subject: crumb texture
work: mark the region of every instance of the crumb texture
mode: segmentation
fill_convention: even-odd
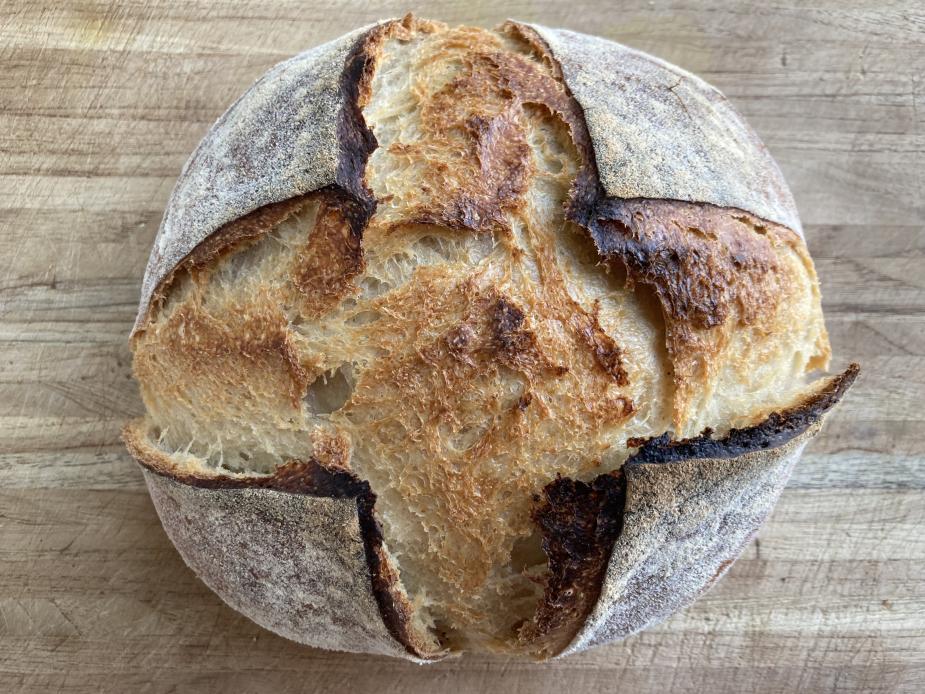
[[[661,134],[649,110],[680,98],[695,121],[738,117],[698,80],[654,97],[669,67],[629,54],[641,85],[593,84],[574,62],[603,50],[596,44],[564,48],[569,35],[508,26],[495,32],[406,19],[367,33],[355,104],[376,142],[354,187],[377,203],[369,217],[347,191],[331,186],[337,175],[341,77],[326,65],[345,61],[358,34],[277,67],[228,113],[191,161],[170,205],[193,209],[182,220],[166,217],[146,282],[145,297],[157,296],[133,340],[134,368],[148,410],[144,435],[177,474],[251,478],[268,475],[295,460],[308,460],[369,482],[390,568],[417,635],[429,634],[451,649],[562,650],[591,611],[602,625],[601,605],[655,574],[614,575],[654,526],[653,542],[669,541],[657,496],[639,495],[639,479],[651,473],[656,492],[698,473],[686,466],[619,471],[632,451],[626,442],[673,432],[677,437],[752,425],[803,397],[806,372],[826,366],[829,354],[816,277],[783,183],[745,177],[736,184],[770,197],[740,195],[730,182],[737,165],[730,142],[719,160],[700,149],[670,160],[695,135],[678,129],[678,143],[653,160]],[[751,502],[732,493],[751,468],[731,463],[711,468],[732,513],[736,502],[759,523],[796,453],[794,447],[776,467],[754,468],[768,480]],[[296,117],[319,126],[271,125],[254,151],[223,150],[219,143],[244,138],[262,113],[319,100]],[[588,114],[601,89],[623,90],[628,101],[608,119]],[[315,511],[340,538],[354,520],[334,502]],[[723,519],[687,514],[689,500],[671,501],[670,518],[689,517],[689,532]],[[233,177],[277,176],[259,195]],[[192,230],[222,228],[181,262],[200,240]],[[607,626],[579,637],[589,643],[620,628]],[[174,485],[152,486],[170,508]],[[250,521],[222,507],[239,532]],[[696,187],[721,175],[720,190]],[[603,576],[621,585],[599,594]],[[220,190],[212,202],[187,197]],[[322,65],[313,77],[300,74],[308,64]],[[331,646],[364,650],[360,641]],[[616,563],[607,561],[618,534]],[[616,517],[626,497],[626,523]]]

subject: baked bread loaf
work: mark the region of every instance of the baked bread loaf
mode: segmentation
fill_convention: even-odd
[[[359,30],[279,64],[258,81],[213,126],[182,170],[149,261],[131,344],[147,415],[125,426],[125,443],[141,465],[164,527],[190,567],[231,606],[272,631],[313,646],[431,661],[461,651],[493,650],[544,659],[625,637],[685,606],[724,572],[766,517],[805,445],[856,376],[855,364],[836,377],[807,378],[830,362],[818,284],[789,189],[763,144],[718,91],[672,65],[600,38],[509,21],[497,30],[453,27],[409,17]]]

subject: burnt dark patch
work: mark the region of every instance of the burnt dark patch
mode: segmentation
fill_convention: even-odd
[[[340,147],[340,156],[335,176],[336,184],[354,200],[348,219],[355,233],[361,234],[376,208],[376,201],[364,180],[365,170],[369,157],[379,144],[362,115],[362,106],[369,93],[375,59],[373,52],[389,24],[372,30],[359,39],[347,56],[339,85],[343,106],[339,114],[336,129]]]
[[[532,517],[542,534],[542,547],[548,558],[548,572],[543,599],[533,620],[522,626],[518,635],[521,640],[535,646],[542,644],[543,650],[551,654],[559,651],[572,639],[599,598],[607,566],[614,544],[622,529],[627,482],[620,470],[597,477],[590,483],[560,477],[545,487],[541,495],[536,496]]]
[[[640,200],[609,200],[599,206],[590,230],[599,251],[605,257],[623,264],[632,280],[654,287],[667,319],[701,329],[712,328],[726,322],[733,313],[744,323],[751,323],[762,313],[773,309],[780,294],[779,262],[768,238],[741,226],[729,211],[712,206],[674,201]]]
[[[523,347],[526,336],[521,330],[524,322],[525,315],[520,309],[508,300],[502,297],[497,300],[492,309],[491,317],[494,342],[503,351],[517,351]]]
[[[523,311],[507,298],[502,296],[496,299],[489,310],[490,349],[500,357],[502,363],[510,367],[529,373],[542,370],[554,376],[561,376],[568,372],[567,366],[553,364],[540,350],[535,334],[531,331],[524,328],[525,318]]]

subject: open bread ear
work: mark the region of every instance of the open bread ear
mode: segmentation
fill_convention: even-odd
[[[733,431],[721,440],[707,435],[675,443],[662,436],[647,443],[625,464],[626,494],[622,531],[615,543],[603,581],[600,596],[582,628],[559,655],[567,655],[593,646],[622,639],[668,617],[703,593],[729,568],[770,513],[806,443],[818,432],[826,415],[855,380],[859,368],[854,364],[841,375],[822,381],[817,390],[796,406],[771,416],[757,426]]]
[[[758,217],[787,227],[802,236],[802,230],[793,197],[778,167],[761,140],[721,92],[689,72],[647,54],[600,37],[536,25],[511,22],[507,26],[522,35],[559,67],[563,81],[581,108],[593,148],[603,196],[618,199],[650,198],[694,202],[745,210]]]
[[[273,67],[258,80],[211,127],[185,165],[172,193],[147,265],[133,334],[144,327],[150,306],[169,283],[176,266],[214,232],[259,209],[326,188],[336,188],[360,198],[365,197],[360,179],[366,156],[375,147],[371,132],[362,124],[356,104],[368,58],[364,50],[377,33],[366,26],[304,52]]]
[[[314,462],[293,462],[266,476],[196,474],[177,466],[150,440],[141,419],[129,423],[123,435],[129,450],[142,465],[147,486],[165,530],[187,564],[225,602],[260,625],[297,642],[324,649],[398,656],[420,663],[445,655],[426,628],[417,621],[386,550],[374,511],[375,498],[367,483],[344,471],[326,469]]]

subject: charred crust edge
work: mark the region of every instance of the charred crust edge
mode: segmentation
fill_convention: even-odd
[[[619,470],[600,475],[588,483],[560,477],[545,486],[541,495],[534,496],[533,520],[542,533],[542,544],[549,561],[545,591],[534,620],[520,629],[520,641],[544,656],[559,654],[580,630],[599,599],[612,552],[623,528],[627,487],[624,468],[631,465],[729,458],[782,446],[806,431],[838,403],[857,378],[861,367],[853,362],[844,372],[833,378],[820,390],[796,406],[772,414],[755,426],[732,430],[723,439],[712,439],[710,429],[695,438],[672,441],[668,433],[648,440],[630,440],[627,445],[640,448]],[[732,563],[731,559],[723,563],[709,583],[715,582]]]
[[[372,51],[387,28],[395,22],[387,22],[372,29],[359,39],[347,56],[340,82],[340,87],[342,105],[336,125],[339,146],[339,159],[335,176],[336,183],[356,201],[347,218],[354,234],[361,236],[363,230],[376,209],[376,200],[364,181],[365,170],[369,157],[378,146],[378,142],[362,115],[362,102],[367,98],[375,60]]]
[[[552,68],[553,74],[566,93],[576,117],[568,119],[574,145],[581,155],[582,162],[572,186],[566,209],[566,218],[585,229],[594,236],[595,221],[601,216],[601,210],[605,211],[608,200],[600,179],[596,158],[584,110],[577,100],[566,82],[559,62],[546,42],[533,28],[518,22],[509,21],[502,26],[502,30],[526,42],[543,62]]]
[[[651,200],[672,201],[680,204],[710,207],[744,215],[770,225],[789,229],[795,236],[801,237],[797,231],[785,225],[764,218],[738,207],[721,207],[708,202],[696,202],[667,198],[643,197],[623,198],[607,196],[600,179],[596,156],[584,109],[575,97],[566,80],[561,66],[552,49],[543,37],[529,25],[509,19],[500,26],[499,30],[526,43],[540,60],[550,67],[554,76],[564,89],[579,117],[580,123],[572,123],[574,144],[582,155],[583,162],[575,181],[566,211],[567,218],[590,232],[596,243],[601,223],[619,219],[618,211],[626,202]],[[576,125],[580,126],[580,133],[573,130]]]
[[[542,548],[548,558],[548,572],[542,600],[533,619],[519,630],[519,639],[546,656],[558,653],[571,641],[600,597],[604,578],[612,549],[622,530],[626,493],[626,480],[621,469],[599,476],[589,483],[561,477],[546,486],[541,495],[536,495],[532,518],[542,535]]]
[[[639,450],[627,460],[626,465],[653,463],[669,463],[683,460],[731,458],[756,451],[780,447],[804,432],[839,401],[854,382],[860,371],[859,365],[853,362],[844,372],[832,379],[823,389],[796,406],[772,413],[757,425],[740,429],[731,429],[727,435],[720,439],[714,439],[709,428],[696,437],[675,441],[666,433],[650,439],[630,439],[628,445]]]

